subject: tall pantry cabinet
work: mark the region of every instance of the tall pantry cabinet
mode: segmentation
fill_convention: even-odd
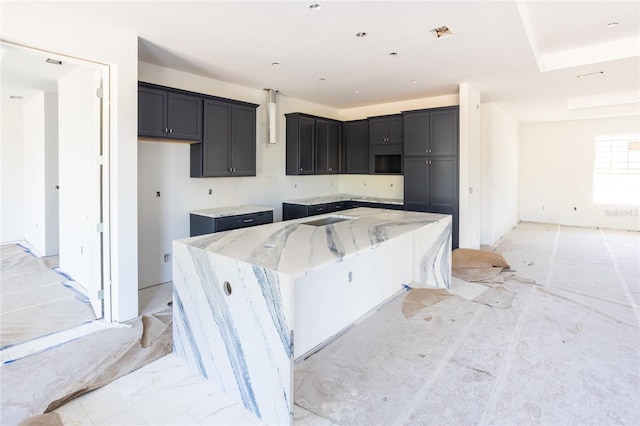
[[[404,198],[405,210],[449,214],[453,216],[452,249],[458,248],[459,194],[459,106],[446,107],[403,112],[404,136]]]

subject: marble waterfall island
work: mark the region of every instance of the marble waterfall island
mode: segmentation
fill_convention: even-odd
[[[368,208],[357,208],[334,214],[321,215],[173,241],[174,345],[177,356],[210,380],[268,424],[291,424],[293,408],[293,362],[325,342],[378,305],[402,290],[402,285],[451,288],[451,216],[447,215]]]

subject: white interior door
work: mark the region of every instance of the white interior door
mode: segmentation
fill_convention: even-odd
[[[80,66],[59,80],[58,87],[59,111],[59,197],[60,213],[59,218],[60,268],[85,289],[97,318],[102,318],[104,306],[102,270],[101,193],[101,179],[102,167],[99,162],[101,151],[101,100],[97,94],[97,89],[101,87],[102,71],[91,67]]]

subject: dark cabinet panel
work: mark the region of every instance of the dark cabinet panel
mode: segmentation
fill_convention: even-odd
[[[191,145],[191,177],[256,176],[256,105],[250,104],[239,104],[228,101],[207,98],[204,102],[204,128],[202,144]]]
[[[167,102],[168,94],[166,90],[161,90],[150,88],[143,86],[139,86],[138,93],[138,135],[143,137],[166,138],[167,132],[167,124],[166,120],[167,114]]]
[[[233,176],[256,176],[256,111],[255,107],[242,105],[232,105],[232,131],[230,164]]]
[[[229,153],[231,138],[231,105],[227,103],[208,100],[204,102],[204,133],[203,142],[201,147],[203,155],[202,175],[207,177],[226,176],[230,175],[229,164]]]
[[[438,155],[449,156],[458,154],[458,138],[459,129],[458,106],[453,107],[439,108],[430,112],[430,131],[429,138],[431,155]]]
[[[403,113],[405,129],[404,158],[404,193],[405,209],[409,210],[448,214],[452,215],[453,228],[452,233],[452,248],[458,248],[459,172],[458,167],[458,146],[459,142],[458,133],[458,106],[406,112]]]
[[[341,158],[340,154],[341,144],[341,126],[339,122],[332,121],[321,119],[316,119],[315,124],[316,154],[316,174],[335,174],[341,172]]]
[[[369,174],[369,124],[368,120],[358,120],[343,123],[344,147],[345,159],[343,172],[350,174]]]
[[[458,106],[412,111],[403,113],[404,121],[404,156],[422,156],[427,155],[431,156],[442,155],[449,156],[458,154],[458,128],[459,124],[458,115]]]
[[[169,132],[169,137],[173,139],[182,139],[187,140],[200,141],[202,136],[202,98],[178,93],[168,92],[167,120]]]
[[[286,175],[296,175],[315,174],[316,170],[315,166],[316,162],[315,157],[315,119],[298,113],[286,114]]]
[[[335,174],[341,172],[341,122],[307,115],[299,113],[286,114],[286,175],[324,174]]]
[[[430,113],[427,111],[423,111],[419,112],[404,113],[404,156],[425,155],[429,155],[429,135],[430,131],[429,124],[429,119]]]
[[[394,144],[403,143],[403,120],[402,115],[396,113],[396,115],[373,117],[369,117],[370,131],[370,144],[374,145],[377,144]]]
[[[202,97],[185,93],[180,91],[144,83],[139,83],[138,94],[138,136],[158,139],[167,139],[184,140],[196,142],[200,141],[202,137]]]

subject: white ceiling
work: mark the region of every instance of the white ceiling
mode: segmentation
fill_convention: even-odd
[[[615,114],[638,113],[640,89],[640,1],[537,1],[531,2],[497,1],[303,1],[97,2],[69,2],[58,8],[58,25],[70,20],[95,20],[139,34],[139,60],[258,89],[273,88],[288,96],[340,109],[456,93],[460,83],[469,82],[480,90],[483,102],[495,102],[520,122],[548,121]],[[452,37],[437,39],[428,31],[444,24],[455,33]],[[6,88],[5,66],[9,67],[9,56],[5,55],[2,65],[2,87]],[[584,79],[576,75],[601,71],[601,76]],[[356,32],[367,32],[367,37],[356,38]],[[606,26],[609,22],[619,22],[613,29]],[[320,9],[312,10],[309,6],[317,2]]]

